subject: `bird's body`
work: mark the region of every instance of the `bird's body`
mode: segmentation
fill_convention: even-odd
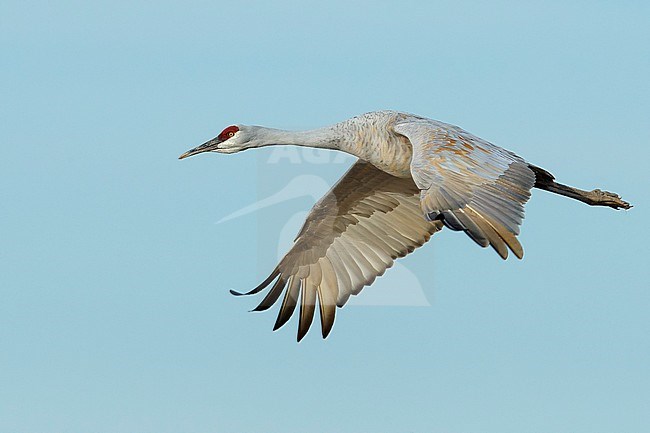
[[[285,324],[300,303],[298,340],[304,337],[313,319],[315,306],[319,305],[323,337],[328,335],[334,322],[335,308],[343,306],[351,295],[356,295],[393,264],[394,260],[413,251],[444,226],[456,231],[463,231],[482,247],[492,246],[504,260],[510,250],[520,259],[524,252],[516,237],[523,219],[524,205],[530,196],[530,189],[536,187],[583,201],[591,205],[603,205],[615,208],[630,208],[617,195],[596,190],[587,192],[556,183],[550,173],[527,162],[517,155],[471,134],[456,126],[410,114],[391,111],[378,111],[361,115],[331,126],[310,131],[292,132],[253,126],[235,125],[227,128],[216,138],[183,154],[181,158],[208,151],[232,153],[251,148],[273,145],[294,145],[339,150],[360,158],[339,181],[312,209],[290,250],[267,279],[247,294],[257,293],[275,283],[255,310],[266,310],[285,292],[274,330]]]
[[[358,157],[360,159],[370,163],[379,169],[394,176],[404,178],[411,178],[411,173],[409,167],[413,152],[410,142],[403,136],[396,133],[394,127],[398,121],[408,119],[406,114],[390,111],[378,111],[364,114],[332,126],[333,135],[340,137],[340,150]]]

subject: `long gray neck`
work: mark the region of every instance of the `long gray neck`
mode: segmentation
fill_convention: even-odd
[[[250,127],[255,137],[251,142],[254,147],[262,147],[276,145],[292,145],[319,148],[340,150],[342,138],[335,129],[328,127],[304,131],[288,131],[255,126],[257,127]]]

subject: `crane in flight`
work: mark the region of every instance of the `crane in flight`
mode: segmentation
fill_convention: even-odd
[[[297,341],[301,340],[310,328],[318,304],[323,339],[328,336],[333,326],[336,308],[344,306],[351,295],[356,295],[394,264],[395,260],[412,252],[443,227],[464,232],[481,247],[491,246],[501,258],[506,259],[510,251],[521,260],[523,249],[517,238],[524,215],[524,207],[534,187],[581,201],[589,205],[628,209],[632,206],[615,194],[599,190],[585,191],[558,183],[549,172],[526,161],[517,155],[478,137],[456,126],[416,115],[393,111],[378,111],[364,114],[324,128],[294,132],[256,126],[236,125],[228,126],[216,137],[182,154],[179,159],[206,152],[231,153],[272,145],[294,145],[343,151],[359,158],[349,170],[312,208],[292,247],[266,279],[257,287],[246,293],[231,291],[234,295],[252,295],[271,287],[254,311],[263,311],[275,304],[284,293],[274,330],[284,326],[300,303]]]

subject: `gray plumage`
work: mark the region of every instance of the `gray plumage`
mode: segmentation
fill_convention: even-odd
[[[292,132],[254,126],[234,125],[227,128],[217,137],[181,155],[180,159],[202,152],[233,153],[251,148],[273,145],[293,145],[340,150],[356,156],[358,160],[338,182],[311,210],[292,247],[265,281],[248,293],[231,292],[237,295],[254,294],[272,286],[254,311],[264,311],[283,298],[274,330],[284,325],[299,307],[298,342],[304,337],[312,322],[318,303],[323,338],[327,337],[334,323],[335,311],[391,267],[396,259],[414,251],[444,226],[456,231],[463,231],[481,247],[491,246],[505,260],[510,249],[521,260],[524,251],[517,238],[524,215],[524,205],[530,197],[530,189],[536,187],[583,201],[588,204],[627,209],[631,206],[614,194],[596,190],[588,192],[556,183],[551,174],[510,152],[452,125],[414,115],[391,111],[381,111],[361,115],[332,126],[310,131]]]

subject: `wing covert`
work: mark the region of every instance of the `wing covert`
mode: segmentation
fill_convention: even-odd
[[[477,137],[455,126],[427,119],[414,118],[402,121],[394,126],[394,131],[408,138],[413,148],[411,171],[414,180],[421,192],[420,198],[422,211],[429,220],[440,220],[452,230],[463,231],[478,244],[484,247],[491,245],[503,259],[507,258],[508,248],[519,258],[523,258],[523,249],[516,237],[524,216],[524,205],[530,197],[530,189],[535,185],[535,174],[524,160],[515,154]]]

